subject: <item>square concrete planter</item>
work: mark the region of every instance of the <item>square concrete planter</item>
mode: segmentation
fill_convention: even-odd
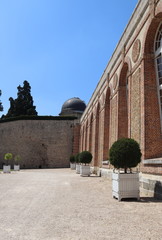
[[[88,165],[80,165],[80,172],[81,176],[90,176],[91,172],[90,171],[90,166]]]
[[[75,170],[76,168],[76,163],[70,163],[70,166],[71,170]]]
[[[80,164],[76,164],[76,173],[79,174],[80,174],[80,167],[81,165]]]
[[[113,197],[117,198],[119,201],[123,198],[135,198],[139,200],[140,199],[139,192],[139,173],[112,173],[112,193]]]
[[[19,171],[20,169],[20,165],[14,165],[14,171]]]
[[[10,173],[11,171],[11,166],[9,165],[3,165],[3,173]]]

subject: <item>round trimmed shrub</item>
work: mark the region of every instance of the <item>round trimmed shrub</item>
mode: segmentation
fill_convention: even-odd
[[[13,156],[12,153],[7,153],[4,155],[4,159],[7,160],[11,160]]]
[[[85,164],[85,165],[90,163],[92,160],[92,154],[88,151],[84,151],[80,153],[79,158],[80,162]]]
[[[113,143],[113,144],[110,149],[109,154],[109,159],[111,164],[117,169],[122,168],[126,171],[124,172],[127,173],[127,169],[130,168],[135,167],[140,163],[142,154],[141,153],[140,147],[138,143],[133,139],[129,138],[122,138]]]
[[[12,153],[6,153],[4,156],[5,161],[6,159],[6,163],[8,166],[8,161],[12,159],[13,156]]]
[[[20,155],[16,155],[14,158],[14,160],[15,164],[19,164],[21,160],[21,159]]]
[[[73,155],[71,156],[70,157],[70,161],[71,163],[75,163],[75,156]]]
[[[75,161],[76,163],[80,163],[80,161],[79,157],[80,153],[79,153],[75,155]]]

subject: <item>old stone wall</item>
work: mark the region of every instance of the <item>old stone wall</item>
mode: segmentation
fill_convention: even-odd
[[[18,154],[22,157],[21,164],[21,168],[52,168],[69,167],[69,158],[72,153],[73,137],[74,132],[73,130],[74,124],[74,120],[18,120],[16,121],[0,123],[0,169],[4,161],[4,154],[10,151],[14,155]]]

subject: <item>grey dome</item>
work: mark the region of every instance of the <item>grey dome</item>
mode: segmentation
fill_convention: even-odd
[[[65,104],[63,104],[61,112],[67,111],[69,110],[79,112],[83,112],[85,110],[86,106],[85,102],[80,99],[81,98],[75,97],[74,98],[68,99],[68,100],[63,103]]]

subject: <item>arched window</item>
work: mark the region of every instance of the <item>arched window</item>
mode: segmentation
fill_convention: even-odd
[[[159,95],[159,100],[161,108],[161,114],[162,112],[162,23],[159,28],[158,32],[156,36],[155,45],[155,58],[156,62],[157,76],[158,89]]]

